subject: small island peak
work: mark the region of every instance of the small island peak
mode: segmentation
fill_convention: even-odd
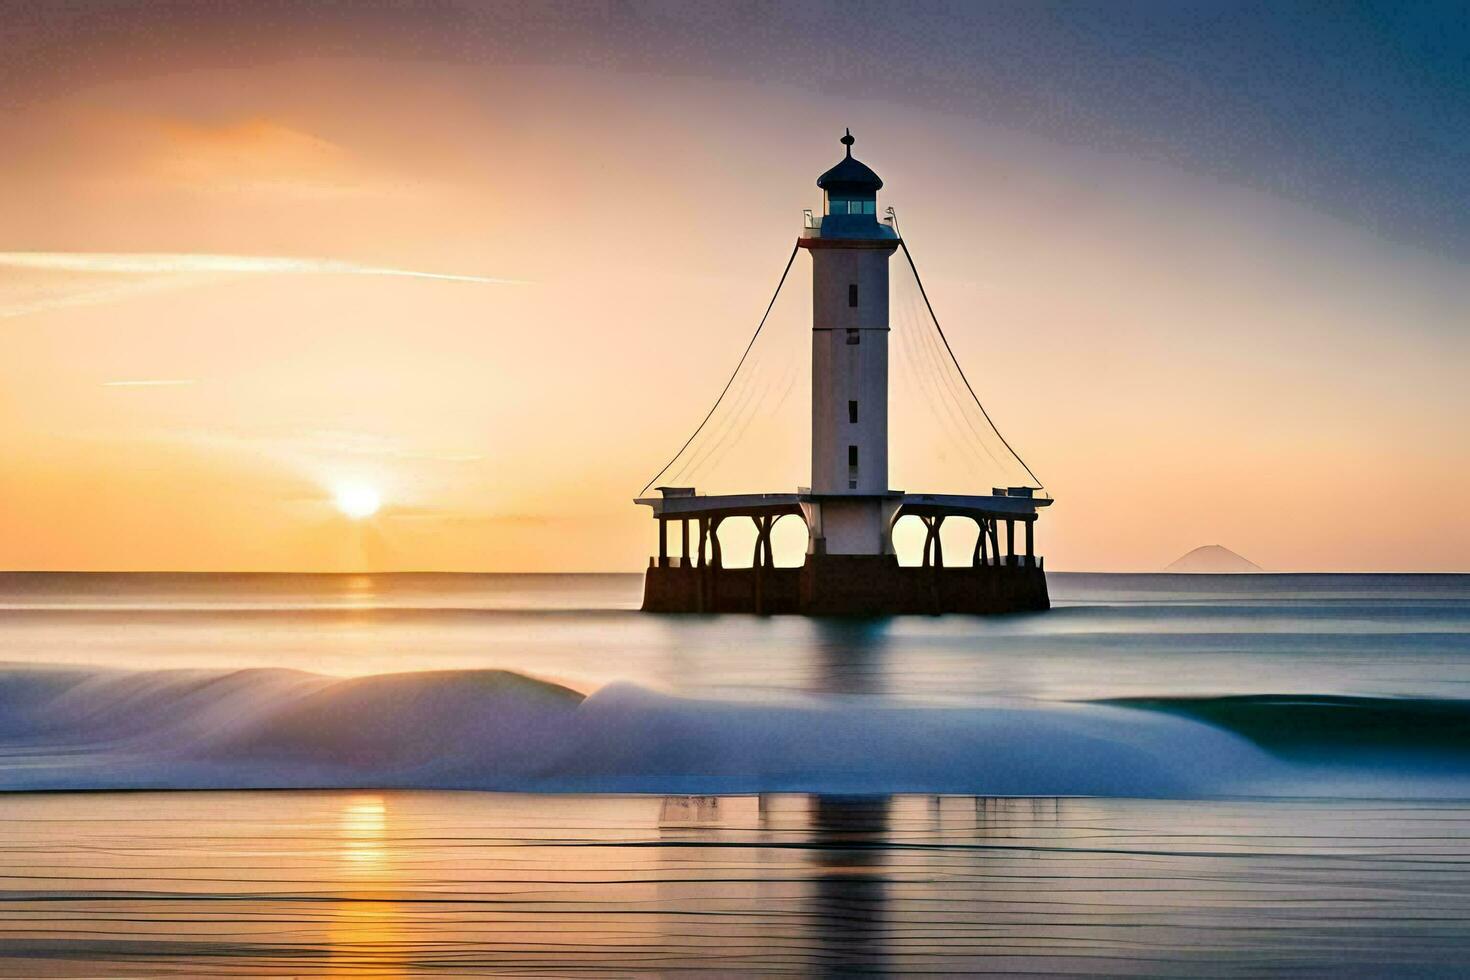
[[[1219,544],[1211,544],[1195,548],[1165,567],[1164,571],[1176,573],[1218,574],[1258,573],[1265,570],[1260,566],[1237,553]]]

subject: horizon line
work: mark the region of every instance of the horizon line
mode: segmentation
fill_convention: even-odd
[[[177,575],[335,576],[442,575],[448,576],[611,575],[642,576],[647,567],[631,570],[531,570],[513,571],[409,569],[363,570],[157,569],[42,569],[12,568],[0,569],[0,575]],[[1269,570],[1238,572],[1187,572],[1162,570],[1124,570],[1048,569],[1048,574],[1073,575],[1162,575],[1199,578],[1211,577],[1252,578],[1275,576],[1336,575],[1421,575],[1470,576],[1470,569],[1452,571],[1431,569],[1419,570]],[[750,566],[733,566],[722,569],[728,571],[746,571]],[[801,566],[778,566],[793,570]]]

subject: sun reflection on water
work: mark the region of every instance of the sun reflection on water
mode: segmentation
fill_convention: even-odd
[[[386,861],[384,842],[387,820],[387,807],[383,798],[354,796],[347,799],[339,821],[341,862],[343,871],[351,876],[383,872]]]
[[[342,607],[351,610],[369,610],[377,608],[380,598],[377,581],[370,575],[357,574],[345,578],[339,583],[341,594],[338,600]]]
[[[403,959],[403,929],[400,906],[389,898],[394,874],[388,843],[388,806],[383,796],[353,795],[345,800],[338,818],[338,866],[344,886],[354,881],[365,887],[342,891],[342,901],[333,909],[329,939],[332,972],[339,975],[404,976],[405,970]]]

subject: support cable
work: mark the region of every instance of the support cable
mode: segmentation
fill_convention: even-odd
[[[1044,485],[1004,437],[989,415],[964,372],[937,318],[905,240],[900,236],[899,242],[914,276],[925,305],[948,354],[972,398],[996,436],[1037,485],[1036,489],[1044,489]]]
[[[787,277],[800,245],[796,244],[793,248],[768,306],[732,374],[709,411],[689,438],[678,451],[639,492],[640,497],[679,459],[708,423],[743,367],[771,312]]]
[[[951,429],[957,443],[965,446],[980,468],[978,472],[983,476],[994,472],[985,468],[984,460],[979,456],[982,451],[996,469],[1004,473],[1008,465],[1000,461],[964,406],[962,395],[953,382],[953,378],[943,366],[946,355],[927,330],[919,330],[920,315],[917,311],[917,302],[913,294],[906,294],[906,312],[913,308],[912,322],[922,340],[916,344],[931,364],[940,381],[934,385],[922,386],[927,398],[931,387],[940,389],[938,394],[930,399],[932,411]],[[973,440],[966,437],[967,433],[973,436]]]
[[[715,467],[723,458],[725,448],[739,443],[772,386],[768,380],[763,386],[753,383],[746,383],[743,392],[734,400],[731,411],[711,430],[711,439],[690,453],[686,463],[675,472],[676,482],[687,478],[698,479],[701,472],[706,472],[706,466]]]

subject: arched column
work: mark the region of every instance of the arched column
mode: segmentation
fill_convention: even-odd
[[[775,518],[768,516],[753,516],[752,520],[756,529],[756,535],[752,560],[752,568],[773,567],[772,550],[770,539],[771,530],[774,524]]]
[[[922,567],[943,567],[943,548],[940,533],[944,519],[943,515],[932,517],[920,517],[926,527],[927,531],[924,547]]]
[[[752,558],[752,566],[754,583],[753,602],[754,612],[759,615],[765,612],[764,583],[769,552],[769,535],[772,524],[772,518],[768,516],[751,515],[756,531],[756,536]]]

